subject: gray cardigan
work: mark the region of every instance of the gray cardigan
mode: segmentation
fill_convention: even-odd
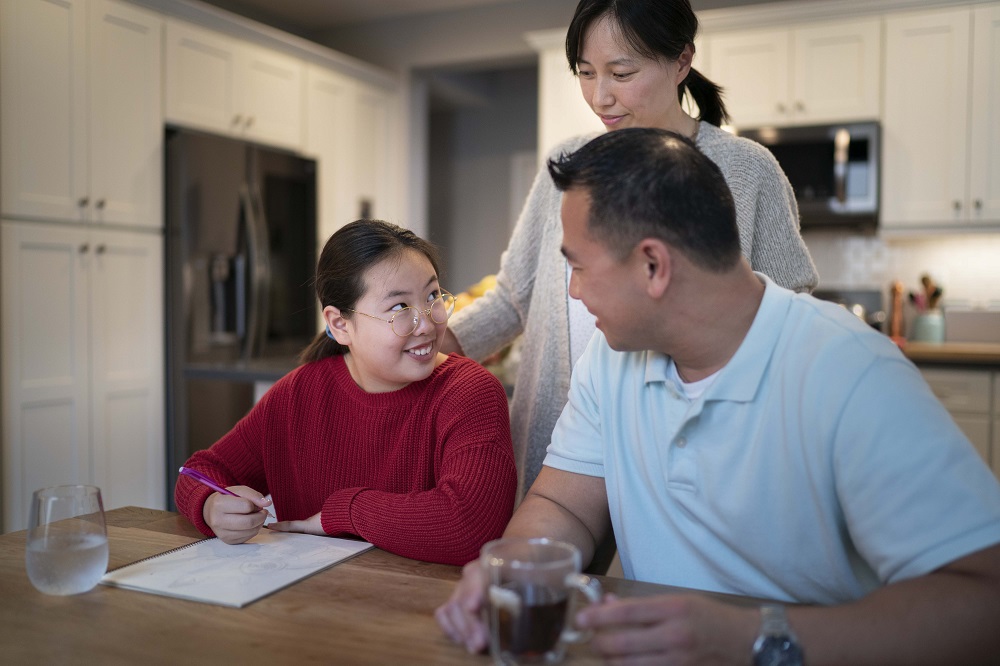
[[[448,323],[466,354],[477,361],[500,349],[524,333],[511,408],[511,428],[519,479],[518,497],[522,497],[540,471],[554,426],[567,400],[571,370],[567,300],[567,266],[560,251],[562,235],[560,216],[561,196],[545,168],[540,169],[502,259],[496,288],[457,313]],[[771,277],[777,284],[798,291],[813,289],[819,277],[799,233],[798,212],[791,186],[770,152],[752,141],[732,135],[708,123],[701,122],[696,142],[699,149],[719,166],[733,192],[742,251],[754,269]],[[552,155],[572,151],[586,143],[593,135],[573,138],[556,148]]]

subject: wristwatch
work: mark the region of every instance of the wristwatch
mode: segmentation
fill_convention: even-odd
[[[794,633],[790,627],[783,606],[774,604],[769,604],[761,607],[761,630],[754,643],[752,654],[752,666],[804,666],[803,652]]]

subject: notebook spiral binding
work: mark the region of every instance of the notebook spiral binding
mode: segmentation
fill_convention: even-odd
[[[114,572],[136,565],[192,547],[205,541],[209,541],[213,539],[217,539],[217,537],[211,537],[205,539],[197,540],[187,544],[180,546],[125,564],[107,570],[105,575]]]

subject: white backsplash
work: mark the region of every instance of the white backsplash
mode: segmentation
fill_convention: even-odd
[[[891,283],[898,279],[903,283],[905,292],[919,290],[920,276],[926,273],[943,289],[943,306],[1000,309],[1000,233],[978,233],[926,236],[918,238],[884,238],[840,231],[808,231],[802,234],[818,268],[821,288],[881,289],[886,297]]]

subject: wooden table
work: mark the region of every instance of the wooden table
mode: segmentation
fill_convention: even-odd
[[[414,561],[374,549],[238,610],[99,585],[89,593],[64,597],[44,595],[32,588],[24,567],[25,531],[0,535],[0,660],[5,664],[168,664],[435,664],[489,664],[487,655],[470,655],[446,639],[433,618],[433,610],[448,597],[461,572],[458,567]],[[132,507],[107,512],[111,568],[203,538],[187,519],[175,513]],[[663,586],[611,578],[600,578],[606,589],[624,596],[643,596],[672,590]],[[566,664],[591,664],[600,662],[585,646],[571,646]]]

